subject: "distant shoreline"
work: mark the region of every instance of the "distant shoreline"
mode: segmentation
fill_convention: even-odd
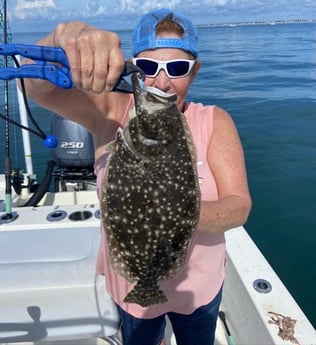
[[[316,19],[293,19],[291,20],[277,20],[257,21],[235,22],[218,23],[214,23],[196,24],[197,28],[218,27],[227,27],[244,26],[267,25],[293,24],[316,24]],[[11,30],[11,34],[15,35],[18,34],[27,34],[38,33],[49,34],[50,30],[45,31],[45,30],[40,29],[40,31],[32,30],[25,30],[21,31],[18,29],[14,29],[16,30]],[[123,31],[129,31],[133,28],[118,28],[112,30],[118,32]],[[1,32],[0,35],[1,37]]]
[[[261,25],[268,25],[289,24],[300,24],[316,23],[316,19],[294,19],[292,20],[278,20],[258,21],[238,22],[217,23],[199,24],[197,24],[197,27],[222,27],[226,26],[231,27],[236,26],[240,26]]]

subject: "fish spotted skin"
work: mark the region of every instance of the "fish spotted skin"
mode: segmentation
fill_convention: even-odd
[[[108,244],[111,264],[118,273],[130,282],[136,284],[131,292],[123,300],[129,303],[136,303],[144,307],[159,303],[167,302],[167,298],[159,286],[160,281],[172,278],[180,272],[185,262],[188,249],[199,218],[201,198],[197,173],[195,148],[192,137],[184,116],[176,107],[176,95],[158,94],[140,87],[138,78],[135,73],[132,78],[134,89],[136,116],[131,118],[124,130],[118,130],[115,140],[109,146],[110,151],[102,188],[101,209],[103,222]]]

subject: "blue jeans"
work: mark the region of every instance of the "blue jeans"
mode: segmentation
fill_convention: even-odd
[[[222,288],[215,298],[208,304],[197,309],[191,314],[187,315],[171,312],[167,313],[169,319],[172,325],[173,331],[176,337],[177,345],[213,345],[215,336],[216,325],[222,294]],[[122,327],[123,345],[159,345],[164,337],[164,333],[166,324],[165,314],[152,319],[142,319],[134,317],[124,311],[118,306],[118,309],[121,320]]]

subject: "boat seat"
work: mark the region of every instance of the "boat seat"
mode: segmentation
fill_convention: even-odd
[[[114,304],[105,289],[105,276],[96,274],[96,261],[100,241],[99,226],[73,227],[62,226],[53,228],[44,228],[25,230],[7,230],[1,229],[0,234],[0,343],[30,342],[96,338],[105,338],[113,336],[117,332],[119,323],[117,312]]]

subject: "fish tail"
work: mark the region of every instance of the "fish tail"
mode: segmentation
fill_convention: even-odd
[[[160,289],[158,285],[152,286],[149,289],[148,286],[143,286],[139,284],[136,284],[132,291],[129,292],[124,299],[125,304],[126,303],[134,303],[138,304],[143,307],[147,307],[156,304],[164,303],[168,301],[166,296],[164,292]]]

